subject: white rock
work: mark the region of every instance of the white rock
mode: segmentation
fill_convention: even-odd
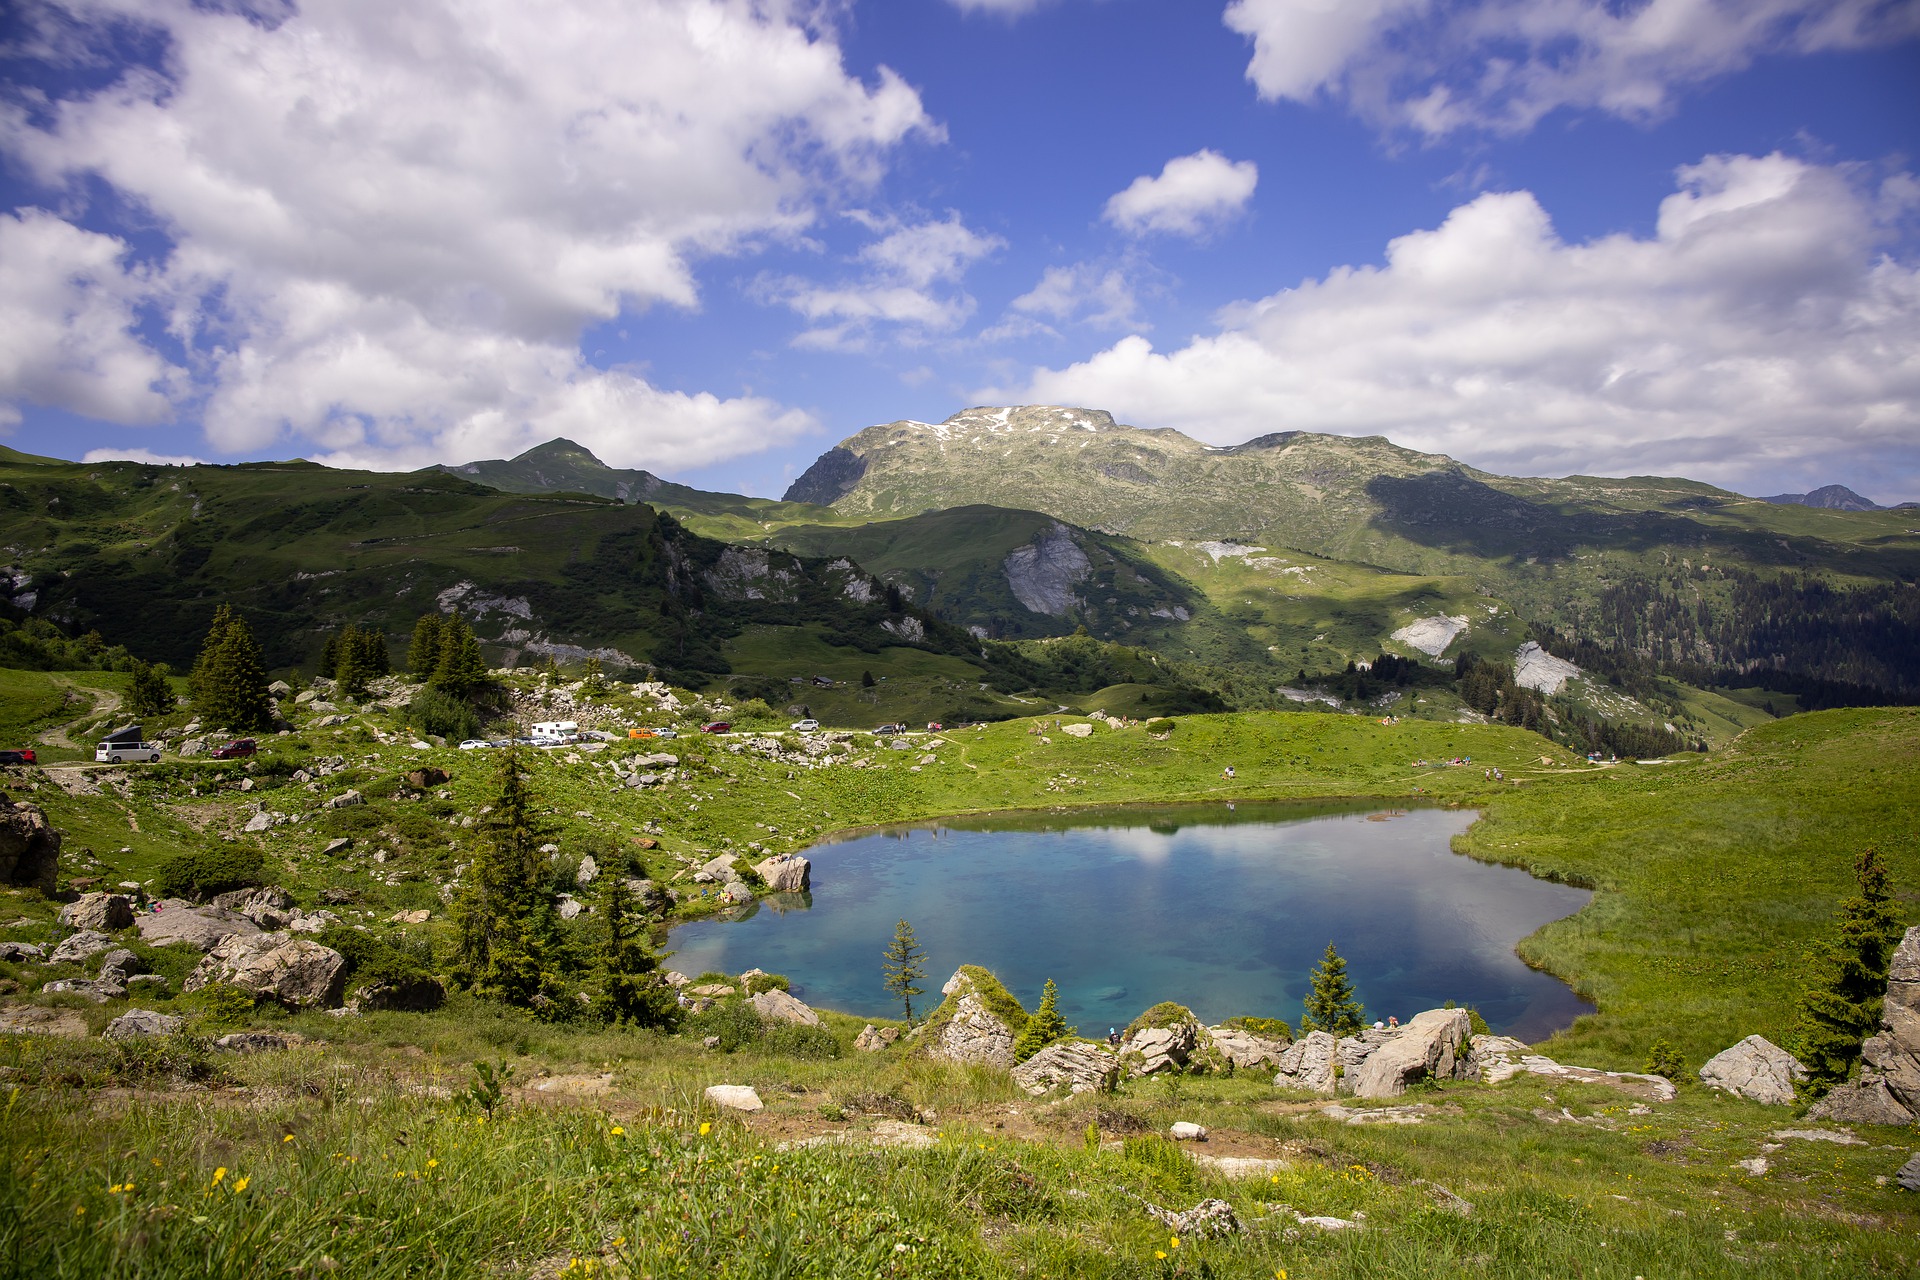
[[[1756,1034],[1751,1035],[1709,1060],[1697,1073],[1705,1084],[1756,1102],[1772,1105],[1792,1105],[1796,1099],[1794,1084],[1807,1078],[1806,1068],[1790,1054]]]
[[[1169,1129],[1170,1136],[1176,1141],[1205,1142],[1208,1136],[1207,1129],[1196,1123],[1185,1121],[1172,1123]]]
[[[822,1025],[817,1015],[810,1007],[787,992],[776,988],[761,992],[751,997],[750,1002],[755,1010],[763,1019],[771,1021],[783,1021],[802,1025],[817,1026]]]
[[[762,1110],[764,1105],[753,1087],[738,1085],[712,1085],[705,1089],[704,1096],[716,1106],[750,1113]]]

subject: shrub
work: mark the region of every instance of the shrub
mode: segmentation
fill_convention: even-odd
[[[1147,721],[1144,727],[1147,732],[1157,734],[1170,733],[1175,727],[1175,721],[1171,719],[1162,717]]]
[[[766,1027],[761,1038],[762,1047],[768,1052],[794,1058],[812,1060],[829,1060],[839,1058],[841,1051],[838,1039],[824,1027],[782,1022]]]
[[[431,945],[423,939],[416,942],[392,940],[336,924],[322,933],[318,941],[340,953],[346,961],[344,979],[355,988],[381,982],[399,985],[433,977]]]
[[[211,1029],[242,1027],[249,1021],[257,1003],[251,993],[230,984],[220,983],[205,988],[199,993],[201,1009],[198,1022]]]
[[[479,719],[472,706],[463,699],[443,689],[429,687],[419,690],[411,699],[407,711],[407,722],[423,734],[436,735],[455,741],[477,737],[480,730]]]
[[[1250,1016],[1239,1016],[1227,1020],[1223,1025],[1269,1039],[1290,1040],[1294,1038],[1293,1030],[1284,1019]]]
[[[1190,1193],[1199,1186],[1198,1171],[1192,1160],[1173,1142],[1159,1135],[1123,1139],[1122,1154],[1127,1161],[1151,1171],[1173,1189]]]
[[[203,1083],[220,1078],[225,1074],[215,1060],[208,1041],[196,1036],[176,1033],[163,1036],[139,1037],[109,1042],[113,1056],[112,1071],[118,1080],[131,1085],[165,1078],[183,1083]]]
[[[724,1000],[703,1011],[689,1016],[683,1024],[688,1034],[694,1038],[718,1037],[720,1051],[730,1053],[757,1041],[762,1034],[763,1026],[757,1013],[749,1004],[739,1000]]]
[[[747,981],[747,995],[752,996],[771,990],[790,991],[790,981],[784,975],[772,974],[757,974]]]
[[[1685,1070],[1684,1061],[1676,1048],[1663,1037],[1655,1041],[1649,1051],[1645,1066],[1646,1072],[1677,1082]]]
[[[1192,1011],[1176,1002],[1166,1001],[1152,1006],[1137,1017],[1128,1025],[1123,1034],[1128,1037],[1143,1029],[1162,1029],[1176,1026],[1182,1023],[1198,1021]]]
[[[160,896],[199,900],[236,889],[259,886],[262,882],[263,856],[257,850],[234,847],[191,850],[174,856],[162,864],[156,877],[156,888]]]
[[[1470,1035],[1486,1035],[1491,1034],[1490,1028],[1477,1008],[1468,1005],[1466,1009],[1469,1019]],[[1452,1009],[1458,1007],[1455,1001],[1449,999],[1441,1007],[1447,1009]]]

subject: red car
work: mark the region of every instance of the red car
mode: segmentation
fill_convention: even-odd
[[[255,740],[248,738],[234,740],[212,751],[211,759],[234,759],[254,756],[258,750]]]
[[[719,721],[706,724],[702,726],[702,732],[717,734],[730,732],[732,727],[730,722]]]
[[[34,750],[30,748],[10,749],[0,750],[0,765],[31,764],[36,763],[36,756]]]

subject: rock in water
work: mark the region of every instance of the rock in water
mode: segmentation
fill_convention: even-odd
[[[802,1025],[821,1026],[820,1019],[810,1007],[787,992],[779,989],[770,989],[750,997],[750,1003],[763,1020],[788,1022]]]
[[[810,888],[810,861],[797,853],[768,858],[755,866],[754,870],[766,883],[771,892],[807,892]]]
[[[58,859],[62,836],[51,826],[41,808],[30,804],[16,803],[0,794],[0,883],[36,888],[49,897],[57,891]]]
[[[183,1026],[183,1018],[141,1009],[134,1009],[112,1020],[102,1035],[107,1040],[128,1040],[173,1034]]]
[[[1880,1032],[1862,1045],[1862,1071],[1858,1080],[1835,1089],[1808,1111],[1808,1117],[1849,1123],[1910,1124],[1920,1115],[1920,925],[1907,930],[1891,961]]]
[[[306,938],[290,939],[285,933],[233,935],[213,948],[183,984],[186,991],[196,991],[214,983],[228,983],[259,997],[270,997],[290,1006],[305,1007],[337,1004],[347,962],[339,952]]]
[[[1756,1102],[1772,1105],[1792,1105],[1795,1100],[1794,1084],[1807,1078],[1806,1068],[1790,1054],[1757,1035],[1751,1035],[1709,1060],[1698,1073],[1701,1080],[1711,1087],[1722,1089]]]
[[[1275,1086],[1304,1089],[1322,1093],[1334,1093],[1336,1085],[1337,1040],[1328,1032],[1315,1030],[1294,1043],[1283,1052],[1274,1081]]]
[[[90,892],[61,909],[58,922],[71,928],[109,932],[130,927],[135,920],[130,899],[120,894],[101,892]]]
[[[762,1110],[763,1104],[756,1091],[751,1086],[735,1085],[714,1085],[706,1088],[705,1097],[716,1106],[752,1113]]]
[[[1431,1078],[1450,1078],[1471,1030],[1469,1015],[1464,1009],[1435,1009],[1417,1014],[1401,1031],[1372,1052],[1349,1079],[1354,1096],[1364,1098],[1399,1097],[1413,1081]]]
[[[1059,1087],[1065,1087],[1073,1094],[1110,1088],[1118,1076],[1118,1057],[1103,1047],[1092,1044],[1064,1042],[1048,1046],[1011,1070],[1014,1083],[1037,1097]]]

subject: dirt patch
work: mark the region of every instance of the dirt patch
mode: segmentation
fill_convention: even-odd
[[[71,1038],[85,1038],[90,1034],[87,1019],[77,1011],[31,1005],[12,1005],[0,1009],[0,1033],[39,1034]]]

